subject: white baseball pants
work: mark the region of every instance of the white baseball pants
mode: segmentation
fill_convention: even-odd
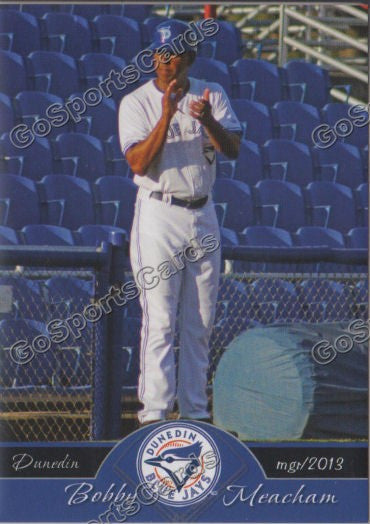
[[[196,419],[208,417],[206,388],[209,350],[208,343],[214,321],[220,270],[220,234],[214,206],[210,199],[201,209],[191,210],[149,198],[150,192],[139,189],[131,235],[130,249],[131,263],[137,285],[142,289],[140,300],[143,314],[142,319],[138,396],[144,407],[137,415],[141,423],[164,418],[173,408],[175,398],[177,397],[181,417]],[[178,378],[176,391],[175,363],[173,346],[178,305],[180,305],[179,327],[180,331],[180,344]],[[208,251],[188,249],[195,245],[202,245],[208,244]],[[213,247],[209,245],[210,236],[214,238]]]

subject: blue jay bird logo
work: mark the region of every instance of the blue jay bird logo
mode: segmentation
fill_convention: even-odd
[[[204,499],[216,487],[221,471],[221,458],[217,446],[205,428],[186,421],[168,422],[152,430],[144,439],[140,446],[136,461],[139,480],[147,485],[157,494],[159,502],[167,505],[180,507],[196,503]]]
[[[180,491],[191,477],[196,475],[201,465],[200,455],[202,449],[202,445],[199,441],[194,444],[178,448],[166,449],[157,456],[146,460],[145,463],[162,469],[173,482],[178,492]]]

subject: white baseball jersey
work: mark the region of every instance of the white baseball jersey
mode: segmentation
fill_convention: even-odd
[[[215,151],[200,123],[189,115],[189,104],[191,100],[199,100],[207,86],[210,90],[210,101],[213,116],[222,126],[231,131],[241,132],[240,124],[231,107],[224,90],[219,84],[190,78],[190,86],[185,96],[180,100],[177,111],[171,120],[167,139],[161,153],[149,168],[145,176],[134,175],[134,182],[139,186],[151,191],[160,191],[184,199],[196,199],[210,194],[216,175]],[[151,80],[122,99],[119,111],[119,131],[121,147],[124,155],[130,147],[139,142],[146,139],[161,117],[163,92],[156,86],[155,81]]]

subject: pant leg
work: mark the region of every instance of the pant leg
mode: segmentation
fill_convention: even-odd
[[[140,300],[143,314],[142,319],[140,354],[140,372],[138,388],[138,397],[145,407],[138,413],[139,422],[145,422],[157,419],[164,419],[167,413],[172,410],[176,392],[175,364],[174,360],[173,345],[177,308],[183,272],[179,271],[168,278],[162,278],[168,274],[159,272],[158,267],[163,268],[163,264],[171,258],[174,252],[178,251],[179,235],[179,222],[173,215],[172,208],[166,204],[152,199],[138,199],[136,206],[134,220],[131,234],[130,251],[132,268],[137,285],[142,289]]]
[[[180,411],[180,416],[194,419],[208,417],[207,405],[208,401],[206,392],[207,380],[207,372],[209,364],[209,340],[214,322],[220,271],[220,247],[216,246],[215,250],[206,254],[199,261],[187,263],[180,298],[180,347],[177,397]],[[219,241],[219,230],[216,215],[211,203],[201,212],[196,213],[193,228],[193,233],[199,241],[206,235],[212,234]]]

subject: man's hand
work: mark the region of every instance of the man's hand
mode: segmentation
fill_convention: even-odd
[[[208,136],[212,144],[218,152],[225,154],[229,158],[237,158],[239,152],[240,140],[238,135],[225,129],[212,115],[212,107],[209,102],[210,90],[209,88],[205,88],[201,99],[197,101],[192,101],[189,105],[190,115],[197,120],[203,125]]]
[[[168,86],[163,96],[162,101],[162,114],[167,120],[171,120],[173,116],[177,111],[178,103],[181,98],[183,92],[183,88],[177,88],[177,80],[172,80]]]
[[[206,126],[209,124],[212,118],[212,108],[209,102],[210,91],[208,87],[204,91],[201,99],[197,101],[193,101],[189,103],[190,114],[193,118],[197,119],[200,123]]]

